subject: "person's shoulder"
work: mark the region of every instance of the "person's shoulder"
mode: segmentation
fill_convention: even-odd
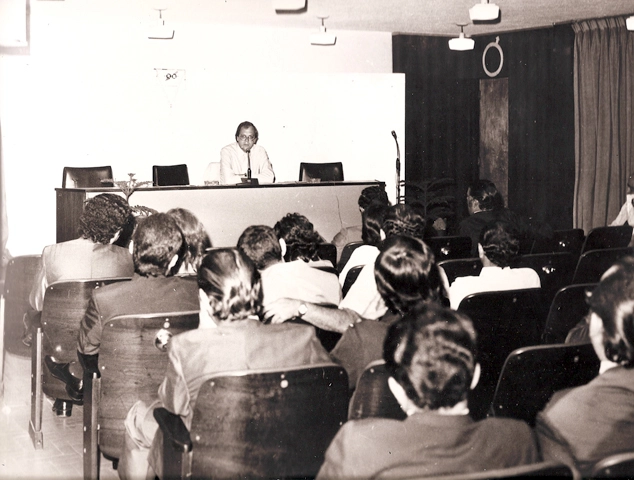
[[[484,430],[490,431],[492,436],[498,436],[498,438],[504,436],[518,439],[521,437],[528,439],[532,439],[532,429],[527,423],[521,420],[509,418],[490,417],[475,423],[478,427]]]
[[[221,150],[221,153],[226,152],[224,153],[228,153],[236,150],[237,142],[233,142],[224,146]]]

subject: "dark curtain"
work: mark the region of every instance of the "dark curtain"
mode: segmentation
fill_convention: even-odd
[[[625,198],[627,178],[634,170],[634,34],[627,31],[624,18],[608,18],[574,23],[575,41],[574,45],[575,99],[575,163],[576,171],[574,205],[574,225],[587,231],[595,227],[608,224],[616,217]]]

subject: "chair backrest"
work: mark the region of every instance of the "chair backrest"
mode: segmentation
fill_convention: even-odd
[[[442,267],[446,274],[450,285],[457,279],[456,278],[468,276],[475,276],[479,275],[482,269],[482,261],[478,258],[466,258],[462,259],[457,259],[443,260],[437,264]]]
[[[342,273],[341,272],[350,258],[355,249],[365,244],[361,241],[357,241],[355,242],[351,242],[345,245],[342,250],[341,256],[337,265],[336,264],[338,273]]]
[[[478,347],[477,357],[482,369],[480,380],[475,389],[469,393],[469,407],[472,416],[477,419],[484,418],[490,406],[500,373],[505,360],[512,351],[521,347],[539,344],[548,308],[543,301],[543,295],[540,289],[527,289],[496,292],[477,293],[467,296],[460,304],[458,310],[468,315],[472,320],[477,333]]]
[[[322,182],[337,181],[344,181],[344,176],[342,162],[320,163],[308,163],[302,162],[300,164],[299,181],[304,182],[318,181]]]
[[[401,420],[405,419],[406,415],[400,407],[388,386],[388,382],[389,374],[386,369],[384,360],[378,360],[371,363],[365,368],[358,381],[349,406],[348,415],[348,420],[356,420],[371,417],[376,417],[389,418]]]
[[[599,282],[603,273],[609,268],[619,259],[627,255],[634,254],[634,249],[627,247],[611,248],[607,249],[591,250],[583,253],[579,259],[572,279],[571,284],[592,283]]]
[[[4,305],[3,313],[4,319],[4,347],[7,352],[17,355],[26,357],[30,356],[30,349],[22,344],[21,339],[24,329],[23,319],[24,315],[30,307],[29,300],[29,295],[41,263],[41,255],[25,255],[11,258],[8,263],[6,269],[3,297]]]
[[[67,281],[55,282],[47,287],[44,299],[41,323],[43,336],[42,348],[43,356],[52,355],[59,362],[66,362],[77,361],[77,337],[80,324],[83,319],[91,297],[94,290],[113,283],[130,280],[130,278],[108,278],[109,279]],[[58,379],[52,376],[48,368],[42,368],[42,387],[45,394],[55,398],[68,399],[64,383]]]
[[[98,442],[101,452],[112,458],[119,458],[124,440],[124,420],[131,406],[140,398],[154,398],[164,377],[168,361],[166,342],[169,337],[196,328],[199,322],[198,311],[134,315],[124,315],[115,317],[104,323],[99,356],[99,364],[101,376],[101,396],[99,400],[97,417],[99,426]]]
[[[478,480],[501,479],[510,479],[536,476],[543,477],[574,478],[573,472],[569,466],[554,461],[550,461],[501,469],[495,469],[477,472],[467,473],[461,473],[430,477],[427,472],[429,467],[428,464],[417,465],[416,463],[391,467],[380,472],[372,478],[377,480],[382,479],[395,479],[408,480],[430,478],[437,480]]]
[[[495,416],[508,417],[522,420],[533,426],[537,415],[556,391],[583,385],[596,377],[599,371],[600,362],[591,344],[557,344],[526,347],[513,351],[506,360],[499,378],[492,405],[491,413]]]
[[[101,180],[112,179],[113,177],[112,166],[101,166],[99,167],[64,167],[63,172],[62,188],[88,188],[111,187],[115,185],[111,182],[104,182]]]
[[[360,273],[364,266],[360,265],[354,267],[349,270],[344,281],[342,289],[342,295],[344,298],[358,277]]]
[[[634,475],[634,452],[626,452],[609,456],[596,463],[593,469],[590,478],[632,478]]]
[[[315,477],[323,462],[325,451],[340,427],[346,420],[348,392],[348,380],[344,368],[333,364],[322,364],[290,369],[234,372],[214,376],[203,384],[197,398],[190,433],[193,445],[192,454],[192,478],[262,478]]]
[[[594,283],[590,284],[581,284],[569,285],[562,288],[557,292],[551,304],[542,336],[542,344],[551,344],[564,343],[569,331],[583,319],[589,311],[589,307],[586,301],[586,292],[593,289],[597,284]]]
[[[188,168],[186,164],[180,164],[176,165],[153,165],[153,185],[158,186],[168,186],[189,185],[189,181]]]
[[[540,284],[546,301],[549,306],[557,291],[564,286],[571,284],[577,261],[577,257],[570,253],[563,252],[561,253],[553,253],[522,255],[513,266],[520,267],[531,268],[537,272],[540,278]]]
[[[535,239],[532,247],[531,254],[548,253],[570,253],[578,257],[581,253],[585,237],[585,233],[583,229],[579,228],[574,229],[560,230],[554,231],[552,238],[541,238]]]
[[[465,259],[471,257],[472,239],[467,236],[440,236],[426,239],[425,241],[434,253],[436,262],[452,259]]]
[[[627,247],[632,239],[632,235],[633,227],[627,224],[622,226],[606,226],[593,228],[588,234],[583,245],[582,253],[592,250]]]

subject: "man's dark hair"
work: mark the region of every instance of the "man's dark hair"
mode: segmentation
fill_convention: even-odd
[[[319,233],[315,231],[312,223],[304,216],[298,213],[289,213],[276,223],[274,227],[275,232],[278,239],[284,239],[287,247],[286,261],[291,261],[301,259],[307,262],[313,260],[319,260],[318,251],[318,244],[325,242]]]
[[[418,305],[402,319],[391,325],[385,338],[383,353],[387,369],[392,377],[403,387],[408,397],[420,408],[435,410],[445,407],[449,408],[466,399],[472,381],[476,363],[476,333],[471,321],[466,315],[432,303]]]
[[[133,237],[133,259],[136,273],[143,276],[165,276],[177,271],[182,261],[185,243],[182,233],[173,217],[165,213],[158,213],[145,218],[138,226]],[[179,255],[178,261],[168,274],[167,267],[175,254]]]
[[[239,238],[237,245],[238,249],[244,252],[254,263],[259,271],[266,268],[270,265],[282,261],[282,250],[279,241],[273,228],[263,225],[255,225],[246,228]]]
[[[505,267],[510,266],[517,257],[519,253],[520,242],[518,233],[515,227],[508,223],[503,221],[494,221],[484,226],[480,234],[480,238],[479,242],[482,247],[487,258],[496,265],[500,267]]]
[[[422,241],[413,237],[401,236],[391,236],[383,243],[381,251],[375,262],[374,272],[377,288],[387,307],[393,312],[404,315],[417,304],[421,302],[440,302],[448,305],[448,303],[439,271],[432,250]]]
[[[100,194],[85,202],[84,209],[79,220],[79,234],[83,237],[91,240],[96,243],[109,244],[115,235],[125,227],[128,223],[133,221],[132,211],[124,198],[118,195],[110,194]]]
[[[409,205],[403,204],[398,204],[390,207],[387,213],[382,228],[387,238],[394,235],[404,235],[425,240],[426,224],[424,217]]]
[[[389,208],[387,205],[379,204],[371,204],[362,212],[362,240],[364,244],[378,247],[382,241],[381,236],[381,229]]]
[[[253,129],[256,141],[259,137],[259,133],[257,129],[254,124],[248,121],[244,121],[238,125],[235,135],[236,139],[240,136],[240,132],[244,127],[244,129],[251,128]]]
[[[378,203],[384,205],[390,205],[390,203],[384,186],[372,186],[363,189],[358,199],[358,204],[360,208],[365,209],[372,203]]]
[[[478,201],[479,207],[482,211],[487,211],[503,209],[504,207],[504,200],[502,196],[499,192],[494,183],[486,179],[480,179],[473,182],[468,188],[467,193],[473,198]]]

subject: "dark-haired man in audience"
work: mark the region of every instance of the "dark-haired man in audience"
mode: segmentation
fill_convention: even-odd
[[[404,420],[373,418],[349,421],[343,425],[327,449],[324,462],[318,474],[317,479],[354,478],[374,478],[389,469],[413,464],[418,466],[417,478],[464,473],[482,473],[492,470],[534,463],[540,460],[539,450],[530,427],[522,421],[505,418],[490,418],[476,422],[470,418],[467,400],[468,389],[476,387],[479,377],[479,366],[476,362],[476,333],[470,319],[464,315],[432,303],[427,303],[411,311],[401,320],[391,325],[386,336],[383,353],[389,375],[389,388],[408,417]],[[384,478],[399,478],[397,473]]]
[[[459,227],[459,236],[469,236],[472,240],[472,257],[478,256],[477,246],[482,228],[486,225],[497,220],[504,221],[512,225],[516,229],[518,237],[521,243],[520,247],[522,252],[530,251],[535,236],[552,236],[552,228],[546,224],[542,224],[537,228],[533,228],[527,219],[504,207],[504,199],[492,181],[485,179],[481,179],[473,182],[467,189],[467,204],[469,216],[461,221]]]
[[[384,186],[375,185],[363,189],[358,199],[359,209],[362,215],[364,211],[371,203],[376,203],[389,206],[390,203]],[[354,225],[347,227],[343,227],[334,237],[331,242],[337,247],[337,261],[341,259],[341,254],[345,245],[352,242],[362,241],[362,223],[358,225]]]
[[[169,214],[159,213],[147,217],[137,228],[133,237],[133,257],[135,272],[132,280],[113,284],[94,290],[84,318],[80,325],[78,340],[78,357],[84,372],[98,372],[98,356],[103,326],[112,318],[119,315],[199,310],[197,282],[194,277],[173,276],[178,269],[182,256],[183,236],[174,219]],[[82,396],[81,372],[68,364],[57,363],[53,357],[46,356],[46,363],[52,374],[67,383],[67,393],[74,399],[80,400]]]
[[[519,252],[519,239],[515,228],[504,221],[495,221],[483,227],[477,247],[483,267],[479,275],[462,277],[457,278],[450,286],[449,293],[452,308],[457,309],[463,299],[467,296],[474,293],[496,291],[537,288],[541,287],[539,275],[532,268],[511,268],[510,266],[517,257]]]
[[[278,299],[286,297],[321,304],[339,305],[341,299],[341,289],[336,275],[318,269],[301,259],[285,262],[286,244],[284,239],[278,239],[273,228],[262,225],[255,225],[247,228],[241,235],[236,246],[245,253],[255,264],[261,274],[264,297],[263,302],[265,306]]]

